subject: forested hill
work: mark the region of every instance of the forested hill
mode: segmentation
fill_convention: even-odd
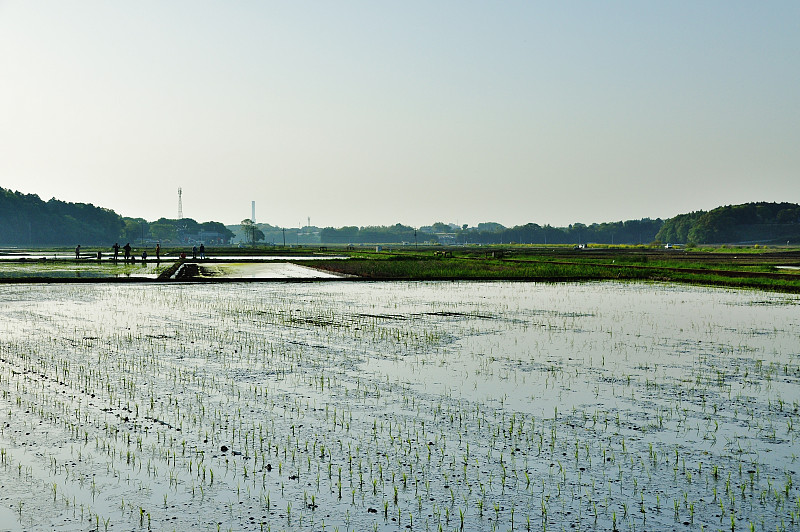
[[[96,244],[113,242],[118,238],[124,226],[122,218],[113,211],[82,203],[69,203],[53,199],[46,202],[40,199],[38,195],[15,192],[0,188],[0,244],[16,246],[57,245]]]
[[[191,244],[199,241],[207,244],[227,244],[233,235],[222,223],[212,221],[199,223],[190,218],[175,220],[162,218],[152,223],[140,218],[123,218],[113,211],[90,204],[65,202],[54,199],[45,202],[34,194],[24,194],[0,188],[0,245],[19,247],[98,245],[110,247],[114,242],[160,242],[164,244]]]
[[[762,202],[726,206],[707,211],[700,211],[679,215],[665,221],[656,238],[662,242],[707,244],[714,243],[784,243],[788,241],[796,243],[800,240],[800,205],[791,203],[771,203]]]

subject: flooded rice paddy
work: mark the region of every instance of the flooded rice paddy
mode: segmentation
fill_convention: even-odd
[[[174,261],[166,260],[153,260],[130,263],[108,259],[100,261],[92,260],[60,260],[39,259],[35,260],[0,260],[0,281],[7,280],[88,279],[156,279],[165,271],[174,265]],[[194,278],[205,279],[324,279],[343,277],[336,274],[295,264],[282,257],[275,260],[253,259],[241,259],[225,262],[221,259],[190,261],[180,267],[193,267],[198,273]],[[330,257],[331,261],[341,257]],[[171,276],[176,279],[177,272]]]
[[[156,279],[159,274],[172,265],[173,261],[155,261],[132,263],[105,261],[48,261],[42,260],[34,262],[14,261],[0,261],[0,280],[11,279],[79,279],[126,278]]]
[[[338,278],[343,276],[336,274],[288,262],[227,262],[206,263],[200,262],[198,266],[198,278],[203,279],[315,279]]]
[[[800,298],[790,295],[666,285],[609,283],[549,284],[495,282],[363,283],[316,282],[299,284],[20,285],[0,286],[0,528],[10,530],[735,530],[796,530],[800,524],[797,452],[800,391]]]

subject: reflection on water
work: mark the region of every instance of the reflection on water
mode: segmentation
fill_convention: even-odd
[[[150,260],[144,263],[140,260],[134,263],[106,260],[101,261],[91,260],[72,261],[68,260],[33,260],[0,261],[0,279],[20,279],[29,278],[34,280],[51,278],[58,279],[81,278],[95,279],[110,278],[142,278],[155,279],[165,269],[174,264],[170,261],[158,261]]]
[[[221,264],[199,263],[200,278],[251,279],[281,279],[286,278],[321,279],[338,278],[340,275],[286,262],[271,262],[267,263],[229,263]]]
[[[41,526],[41,516],[51,516],[53,528],[79,530],[113,519],[116,528],[274,530],[484,530],[499,529],[665,530],[733,529],[795,530],[800,493],[797,460],[800,395],[800,296],[656,284],[459,282],[346,283],[321,281],[310,283],[109,284],[0,286],[0,447],[8,458],[3,506],[16,509],[25,530]],[[96,515],[87,526],[80,512],[81,504]]]
[[[207,256],[207,260],[214,261],[235,261],[239,262],[258,261],[287,261],[310,260],[342,260],[350,258],[345,256],[319,255],[289,255],[283,256],[273,255],[251,256],[247,255],[237,256],[215,256]]]
[[[131,278],[156,279],[160,273],[172,266],[173,261],[163,257],[159,262],[151,258],[144,262],[139,259],[134,262],[115,261],[107,258],[100,260],[70,260],[68,256],[55,261],[52,257],[35,259],[29,254],[24,258],[13,260],[0,260],[0,279],[20,279],[29,278],[33,280],[51,278],[61,279],[78,278]],[[293,278],[320,279],[341,277],[339,275],[293,264],[287,261],[313,258],[327,260],[339,260],[347,257],[327,256],[323,257],[301,256],[287,257],[265,256],[263,257],[217,257],[213,260],[187,262],[198,265],[200,274],[197,278],[250,279],[274,279]],[[227,259],[235,259],[235,262],[223,262]]]

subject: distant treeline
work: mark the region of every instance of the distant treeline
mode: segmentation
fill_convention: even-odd
[[[786,241],[797,243],[800,239],[800,205],[791,203],[772,203],[761,202],[720,207],[709,211],[700,211],[679,215],[666,221],[655,238],[663,242],[707,244],[712,243],[782,243]]]
[[[476,228],[451,226],[440,222],[418,229],[398,224],[393,226],[325,228],[319,232],[319,242],[324,243],[416,243],[459,244],[467,243],[496,244],[522,243],[527,244],[652,244],[666,243],[687,244],[751,243],[769,243],[800,242],[800,205],[791,203],[771,203],[762,202],[720,207],[710,211],[700,211],[676,216],[665,221],[660,219],[643,219],[585,225],[578,223],[563,227],[542,226],[532,223],[508,228],[496,223],[482,223]]]
[[[90,204],[64,202],[54,199],[44,202],[36,194],[24,194],[0,188],[0,244],[19,246],[54,245],[73,245],[84,243],[112,242],[119,237],[124,225],[122,218],[111,210],[96,207]]]
[[[543,226],[533,223],[508,228],[493,222],[480,223],[477,227],[456,226],[439,222],[417,229],[399,223],[391,226],[282,228],[258,223],[258,241],[277,244],[401,244],[425,243],[446,244],[570,244],[593,243],[605,244],[696,243],[762,243],[800,242],[800,205],[791,203],[766,203],[762,202],[720,207],[713,210],[682,214],[666,220],[648,218],[586,225],[577,223],[564,227]],[[178,220],[162,218],[152,223],[140,218],[123,218],[111,210],[84,203],[70,203],[52,199],[45,202],[34,194],[24,194],[0,188],[0,246],[39,246],[110,245],[115,242],[160,242],[167,245],[179,245],[203,242],[209,245],[226,245],[236,233],[242,242],[252,241],[243,235],[239,226],[227,227],[218,222],[199,223],[189,218]]]
[[[0,188],[0,245],[13,246],[52,246],[99,245],[110,246],[115,242],[128,242],[135,243],[155,240],[174,243],[187,243],[205,238],[207,243],[227,243],[233,234],[220,222],[206,222],[201,224],[191,219],[173,220],[161,219],[156,222],[150,223],[143,219],[123,218],[113,211],[90,204],[65,202],[54,199],[45,202],[34,194],[24,194]]]
[[[199,223],[191,218],[173,219],[161,218],[154,222],[148,222],[140,218],[124,218],[125,227],[123,233],[125,242],[137,242],[141,241],[160,242],[164,244],[191,244],[199,242],[212,245],[226,245],[234,235],[225,225],[219,222],[207,222]]]
[[[379,227],[371,226],[361,228],[353,226],[338,228],[327,227],[320,231],[320,243],[346,243],[420,243],[461,244],[465,243],[496,244],[522,243],[529,244],[573,244],[586,243],[627,244],[650,243],[664,224],[662,220],[642,219],[589,225],[577,223],[564,228],[553,227],[549,225],[542,226],[533,223],[507,228],[499,224],[493,223],[480,224],[477,228],[461,227],[452,227],[440,222],[419,230],[400,224]]]

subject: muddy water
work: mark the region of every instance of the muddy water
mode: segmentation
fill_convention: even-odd
[[[648,284],[416,283],[316,283],[304,284],[0,286],[0,528],[14,530],[262,530],[528,529],[725,529],[788,530],[798,527],[797,427],[800,398],[800,297],[773,294]]]

